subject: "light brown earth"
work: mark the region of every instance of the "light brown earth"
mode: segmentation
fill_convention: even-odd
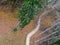
[[[18,32],[13,32],[13,28],[15,27],[18,22],[18,20],[13,16],[18,14],[7,11],[6,12],[1,10],[0,11],[0,45],[25,45],[25,41],[26,35],[34,29],[38,18],[40,16],[36,16],[34,19],[34,20],[31,21],[29,25],[27,25],[24,29],[20,30],[16,31]]]

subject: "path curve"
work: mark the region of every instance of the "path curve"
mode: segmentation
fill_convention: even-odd
[[[30,45],[30,39],[38,30],[40,26],[41,21],[40,23],[41,19],[41,17],[45,15],[47,13],[53,10],[52,8],[52,10],[48,10],[47,12],[47,10],[43,12],[43,14],[39,17],[36,28],[32,29],[34,30],[28,34],[26,40],[26,45]]]

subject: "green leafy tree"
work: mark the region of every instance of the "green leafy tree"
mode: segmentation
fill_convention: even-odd
[[[21,27],[19,28],[24,28],[26,25],[30,23],[30,22],[35,16],[44,6],[46,4],[47,0],[24,0],[24,2],[21,8],[18,9],[18,14],[19,12],[18,19],[20,23],[19,26]]]

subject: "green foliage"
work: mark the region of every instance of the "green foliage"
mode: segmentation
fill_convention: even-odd
[[[31,23],[30,22],[35,16],[44,6],[45,5],[47,0],[24,0],[23,6],[22,7],[18,9],[19,15],[18,14],[18,19],[20,22],[20,28],[24,28],[27,24]]]
[[[60,40],[56,41],[57,42],[50,44],[53,45],[60,45]]]
[[[17,27],[16,29],[15,27],[13,31],[16,32],[17,31]]]

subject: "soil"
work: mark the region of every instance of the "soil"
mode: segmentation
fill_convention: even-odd
[[[27,41],[25,41],[27,34],[33,30],[36,26],[38,20],[38,16],[39,17],[41,13],[37,14],[39,15],[37,16],[32,20],[31,20],[30,24],[29,24],[22,29],[23,30],[18,29],[17,32],[13,32],[13,28],[15,27],[18,22],[18,19],[14,17],[17,15],[16,12],[13,12],[13,13],[8,10],[9,11],[0,10],[0,45],[25,45],[25,42]],[[2,29],[2,27],[3,27],[3,28]]]

